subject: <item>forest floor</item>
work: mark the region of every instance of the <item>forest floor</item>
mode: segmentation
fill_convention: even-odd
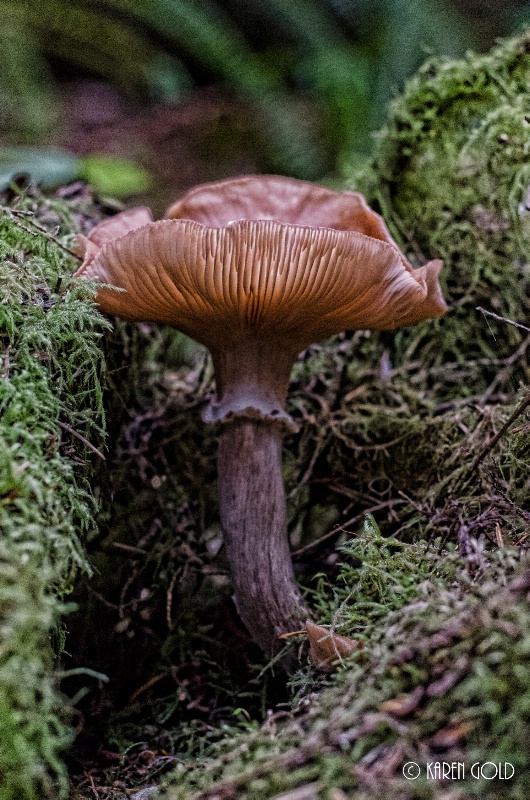
[[[2,278],[7,288],[1,311],[0,521],[3,525],[2,638],[0,717],[3,730],[24,728],[25,765],[16,748],[0,752],[0,766],[10,782],[1,799],[57,797],[53,774],[73,800],[141,800],[161,793],[171,800],[246,798],[253,800],[376,800],[463,800],[469,797],[522,800],[530,794],[530,682],[530,582],[527,552],[530,534],[529,293],[528,113],[520,86],[530,70],[529,39],[523,36],[488,56],[422,71],[393,112],[365,190],[417,265],[434,256],[444,258],[443,282],[451,311],[441,319],[398,331],[346,333],[305,350],[293,370],[287,409],[301,429],[285,438],[283,463],[295,571],[318,623],[363,644],[330,675],[314,668],[304,635],[288,639],[300,665],[289,680],[255,648],[235,614],[219,524],[215,480],[216,432],[200,421],[200,411],[214,392],[212,365],[204,350],[173,330],[106,321],[95,310],[90,292],[70,277],[79,263],[72,251],[74,237],[117,209],[81,183],[61,188],[52,199],[22,182],[2,194]],[[432,764],[463,764],[462,773],[443,775]],[[179,186],[219,174],[190,171]],[[243,155],[234,171],[255,168],[252,156]],[[31,653],[21,680],[20,653]],[[218,120],[215,99],[203,112]],[[67,786],[61,759],[66,754],[71,790]]]

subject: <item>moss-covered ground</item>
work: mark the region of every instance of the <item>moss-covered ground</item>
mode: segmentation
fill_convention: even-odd
[[[64,618],[76,571],[90,569],[80,540],[94,525],[95,506],[90,486],[94,458],[101,457],[104,423],[101,380],[103,364],[100,339],[110,325],[94,310],[91,289],[71,280],[72,255],[67,251],[68,237],[76,226],[71,209],[62,201],[45,201],[36,192],[0,209],[0,656],[0,795],[1,799],[51,797],[66,790],[66,776],[60,753],[72,740],[70,707],[57,691],[58,657],[64,645]]]
[[[519,554],[506,549],[488,557],[478,544],[464,557],[449,551],[437,556],[421,545],[396,544],[381,536],[371,521],[367,521],[358,538],[342,550],[344,565],[332,585],[326,585],[328,602],[318,604],[323,618],[330,620],[335,628],[361,639],[365,646],[348,659],[327,687],[304,669],[291,680],[295,698],[289,709],[271,712],[263,725],[249,724],[245,734],[233,732],[208,751],[208,758],[180,759],[166,796],[176,800],[244,797],[265,800],[272,797],[299,798],[401,798],[526,797],[530,787],[528,657],[530,642],[528,596],[530,573],[522,567]],[[461,764],[453,779],[435,781],[437,764]],[[503,768],[512,780],[491,780],[499,763]]]
[[[530,39],[527,33],[484,56],[424,67],[394,104],[370,170],[348,180],[383,211],[395,235],[414,260],[442,256],[450,312],[442,319],[392,333],[355,332],[309,348],[294,368],[288,410],[301,424],[301,433],[286,439],[284,460],[294,561],[317,621],[364,643],[332,676],[319,674],[310,663],[303,635],[286,640],[300,651],[300,670],[288,681],[253,648],[233,609],[215,500],[215,429],[200,423],[200,410],[213,389],[211,366],[203,350],[178,334],[150,326],[117,326],[105,336],[107,436],[105,465],[92,448],[102,450],[100,318],[66,276],[75,260],[48,236],[20,229],[20,218],[4,209],[3,224],[12,247],[2,267],[19,282],[32,263],[33,283],[21,293],[10,287],[8,307],[21,323],[34,314],[40,337],[26,347],[8,316],[3,328],[4,388],[28,364],[42,376],[52,398],[17,413],[12,480],[28,481],[34,468],[54,491],[38,495],[34,486],[2,492],[17,568],[26,577],[1,584],[25,593],[19,602],[6,601],[6,619],[17,608],[13,653],[37,654],[32,693],[22,704],[15,661],[6,674],[10,724],[20,726],[21,707],[47,734],[33,739],[30,720],[19,752],[13,751],[9,775],[21,781],[20,754],[28,754],[31,791],[8,789],[1,800],[53,796],[52,775],[65,779],[58,752],[73,738],[64,715],[71,697],[77,738],[67,755],[75,800],[156,797],[162,784],[172,800],[227,798],[329,800],[349,798],[527,798],[529,790],[530,686],[529,677],[530,620],[527,545],[530,532],[529,311],[530,217],[528,191]],[[76,313],[73,340],[96,349],[41,344],[44,328],[69,310]],[[78,607],[64,618],[69,633],[59,662],[49,642],[72,584],[72,565],[84,568],[72,596]],[[41,223],[66,247],[73,228],[89,224],[76,199],[61,208],[71,221],[55,235],[56,218]],[[514,765],[510,780],[475,778],[470,769],[476,761]],[[427,764],[464,763],[463,779],[434,780]],[[29,456],[19,450],[42,415],[46,420]],[[408,781],[402,771],[407,761],[419,764],[420,778]],[[31,538],[22,521],[38,508],[40,516]],[[15,201],[20,211],[36,209],[32,197]],[[63,673],[62,696],[55,691],[57,670]],[[47,515],[60,506],[59,522]],[[27,539],[29,556],[17,549]],[[20,377],[19,393],[31,384]]]

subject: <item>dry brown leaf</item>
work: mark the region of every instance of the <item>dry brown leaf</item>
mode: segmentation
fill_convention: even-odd
[[[439,749],[447,749],[456,745],[468,734],[476,727],[476,723],[471,721],[460,721],[439,730],[429,741],[430,746]]]
[[[408,694],[401,695],[386,701],[379,705],[379,710],[385,712],[389,713],[397,717],[405,717],[417,708],[423,697],[425,692],[424,687],[420,686]]]
[[[341,660],[348,657],[354,650],[363,647],[362,643],[341,635],[308,620],[306,623],[306,628],[309,640],[311,657],[313,663],[316,668],[325,672],[332,672]]]

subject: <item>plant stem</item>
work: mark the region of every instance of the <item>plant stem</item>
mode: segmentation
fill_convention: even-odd
[[[269,657],[281,648],[277,635],[301,628],[309,614],[295,582],[287,533],[286,502],[281,463],[282,437],[281,427],[276,422],[237,420],[224,425],[219,441],[218,460],[218,479],[221,522],[234,590],[234,598],[239,615],[254,639]]]

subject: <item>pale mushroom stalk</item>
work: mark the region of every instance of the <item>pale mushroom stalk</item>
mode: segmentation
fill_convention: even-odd
[[[292,421],[283,409],[292,367],[297,355],[288,348],[269,347],[264,342],[249,340],[238,348],[212,353],[217,385],[217,401],[209,406],[203,417],[208,420],[228,416],[221,428],[218,447],[218,490],[221,525],[230,569],[235,603],[240,617],[256,642],[270,655],[280,647],[277,637],[285,631],[297,628],[309,613],[295,582],[287,531],[287,515],[285,491],[282,473],[282,442],[284,431],[296,429]],[[239,417],[234,415],[234,409],[241,409]]]
[[[230,565],[234,598],[239,616],[254,639],[269,657],[279,647],[278,636],[285,631],[297,629],[309,613],[304,603],[295,581],[287,534],[286,501],[282,475],[282,432],[275,422],[236,420],[225,426],[219,438],[218,453],[218,477],[220,516],[227,557]]]
[[[381,217],[370,209],[361,195],[353,192],[335,192],[313,184],[275,176],[250,176],[197,187],[169,209],[165,220],[153,222],[148,209],[133,209],[101,224],[79,241],[85,259],[77,275],[100,280],[97,299],[103,310],[129,319],[158,321],[172,325],[205,345],[211,352],[216,376],[217,396],[203,413],[204,421],[220,423],[218,464],[220,514],[237,609],[248,630],[269,656],[280,648],[277,635],[301,627],[309,615],[295,581],[289,548],[281,453],[283,433],[297,428],[284,408],[291,368],[299,353],[312,343],[349,329],[392,329],[442,315],[447,310],[437,278],[442,264],[436,260],[414,270],[392,239]]]

